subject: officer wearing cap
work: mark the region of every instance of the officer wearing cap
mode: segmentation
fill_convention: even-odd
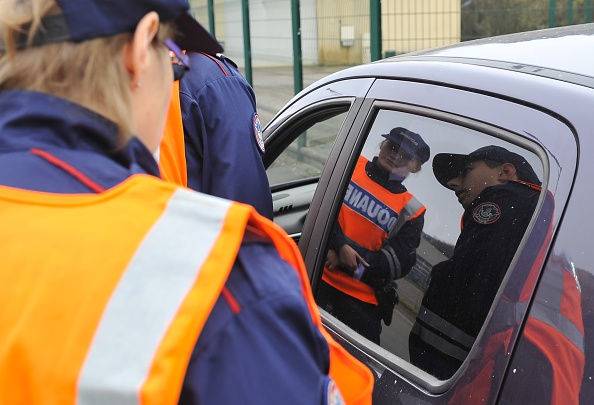
[[[502,147],[491,145],[479,149],[467,155],[455,154],[437,154],[433,160],[433,169],[436,179],[445,187],[452,190],[463,207],[462,229],[451,258],[434,266],[431,273],[431,281],[425,294],[415,323],[409,337],[410,362],[440,379],[448,379],[455,373],[468,354],[493,302],[495,295],[531,219],[541,191],[539,178],[525,158]]]
[[[406,188],[402,182],[409,174],[418,172],[430,156],[430,149],[419,134],[402,127],[398,127],[385,134],[380,146],[379,154],[370,161],[360,156],[346,193],[342,207],[331,237],[327,260],[317,298],[319,305],[356,331],[373,342],[380,344],[381,322],[383,318],[385,325],[390,325],[396,300],[393,281],[407,275],[416,260],[416,249],[419,244],[424,222],[425,209]]]
[[[188,13],[187,0],[4,0],[0,7],[0,257],[0,296],[5,304],[0,309],[0,404],[76,403],[85,404],[268,404],[339,403],[370,404],[373,378],[368,370],[335,342],[322,327],[299,251],[285,233],[249,206],[198,193],[161,180],[154,154],[161,140],[173,81],[189,68],[181,48],[197,52],[221,52],[218,43]]]
[[[161,144],[159,162],[163,178],[201,192],[252,205],[263,216],[273,220],[273,208],[271,192],[262,157],[265,151],[261,122],[256,109],[256,97],[252,87],[241,74],[233,61],[221,53],[214,54],[189,52],[188,56],[191,69],[179,82],[179,86],[174,86],[165,133]]]

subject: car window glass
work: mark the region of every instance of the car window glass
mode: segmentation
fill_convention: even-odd
[[[534,153],[481,131],[435,119],[394,110],[380,110],[375,115],[344,192],[343,202],[330,234],[321,282],[316,286],[316,300],[321,308],[372,342],[440,379],[450,378],[468,354],[492,304],[499,286],[526,230],[540,196],[539,180],[543,172],[542,163]],[[515,171],[493,159],[511,160],[521,169]]]
[[[333,112],[330,116],[320,115],[319,111],[314,117],[299,124],[299,128],[286,135],[294,139],[267,169],[271,189],[289,183],[301,180],[320,177],[337,135],[346,117],[347,111],[343,111],[339,113]]]

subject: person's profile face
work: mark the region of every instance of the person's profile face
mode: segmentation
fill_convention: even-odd
[[[383,170],[392,173],[396,173],[403,177],[404,177],[411,172],[413,172],[418,165],[418,161],[409,153],[402,148],[397,144],[389,140],[386,140],[381,143],[378,158],[378,163]]]
[[[499,184],[498,180],[501,167],[490,168],[484,161],[476,161],[472,162],[468,162],[458,176],[452,179],[447,182],[448,188],[454,191],[461,205],[465,208],[469,206],[479,195],[486,187],[493,186]]]

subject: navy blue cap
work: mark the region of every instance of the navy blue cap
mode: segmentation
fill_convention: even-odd
[[[424,163],[430,158],[430,148],[424,141],[420,135],[405,128],[401,127],[395,127],[387,134],[382,134],[383,137],[398,145],[416,159],[417,159]]]
[[[56,0],[62,10],[62,14],[49,15],[42,20],[43,29],[39,30],[32,43],[33,46],[66,41],[80,42],[94,38],[110,36],[127,32],[133,32],[141,18],[149,12],[154,11],[158,14],[161,22],[176,21],[179,35],[174,40],[183,50],[215,54],[224,51],[217,40],[188,13],[189,5],[187,0]],[[24,35],[15,45],[20,48],[27,44]]]
[[[467,164],[474,161],[491,160],[502,164],[507,163],[511,163],[515,168],[519,180],[540,186],[541,182],[531,166],[524,157],[499,146],[489,145],[478,149],[467,155],[442,153],[435,156],[433,160],[433,169],[435,177],[444,187],[448,188],[447,182],[456,177],[465,169]]]

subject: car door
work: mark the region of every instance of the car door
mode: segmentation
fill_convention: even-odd
[[[481,330],[463,364],[451,379],[441,380],[411,364],[409,358],[408,337],[430,278],[432,266],[450,258],[460,231],[460,220],[463,211],[452,192],[438,184],[433,175],[430,162],[425,164],[419,173],[409,176],[403,183],[426,208],[425,223],[417,254],[416,263],[407,276],[397,281],[400,300],[394,311],[393,321],[390,327],[383,325],[380,345],[372,343],[321,308],[324,322],[335,338],[372,369],[376,378],[373,403],[453,403],[471,400],[468,396],[476,393],[485,359],[492,355],[488,346],[502,329],[511,331],[512,339],[491,370],[489,381],[490,392],[482,391],[484,403],[493,403],[506,372],[521,320],[526,317],[526,306],[516,312],[513,322],[508,319],[507,298],[517,295],[518,288],[532,292],[537,284],[535,279],[527,280],[527,269],[540,269],[544,257],[533,255],[550,244],[550,226],[557,224],[562,210],[549,211],[543,208],[547,190],[554,198],[557,208],[565,205],[575,167],[577,151],[571,129],[553,114],[531,106],[486,94],[427,83],[399,80],[379,79],[374,81],[364,99],[348,100],[337,98],[328,104],[305,103],[297,109],[305,114],[285,120],[286,128],[299,128],[298,121],[307,122],[309,114],[313,123],[323,107],[334,108],[344,102],[345,115],[320,177],[315,176],[317,187],[310,206],[301,206],[297,230],[302,230],[299,245],[311,276],[314,296],[320,284],[332,231],[348,190],[356,163],[362,157],[374,159],[383,136],[394,127],[405,127],[420,134],[431,147],[431,158],[438,153],[454,153],[467,154],[480,147],[490,145],[502,146],[525,157],[543,182],[543,189],[536,209],[508,268],[503,269],[504,275],[495,297],[488,302],[490,310]],[[277,201],[308,183],[302,179],[295,183],[287,182],[273,185]],[[552,154],[551,150],[559,150],[559,143],[563,144],[563,153]],[[282,147],[277,148],[274,155],[279,156]],[[282,131],[274,135],[282,139]]]
[[[502,146],[525,157],[548,189],[554,191],[555,203],[559,206],[567,197],[570,174],[575,168],[575,142],[570,128],[553,116],[522,104],[472,92],[429,84],[380,79],[374,83],[353,125],[359,132],[351,132],[346,140],[324,194],[316,194],[310,212],[311,217],[304,225],[301,247],[308,269],[313,269],[312,278],[315,292],[323,269],[330,231],[336,219],[343,196],[348,196],[348,186],[353,167],[359,156],[373,157],[382,138],[392,127],[404,127],[420,134],[431,147],[431,157],[438,153],[467,154],[480,147],[491,145]],[[489,298],[490,311],[482,330],[464,364],[451,379],[443,381],[409,364],[408,338],[434,266],[450,258],[460,232],[462,209],[452,191],[438,184],[428,164],[418,173],[408,177],[403,184],[426,206],[425,223],[415,266],[405,278],[398,280],[400,303],[396,308],[392,325],[383,327],[380,345],[375,345],[359,336],[335,318],[324,313],[324,319],[329,328],[367,362],[376,374],[377,384],[374,394],[378,403],[405,403],[409,401],[457,402],[475,388],[482,358],[494,355],[489,351],[501,330],[518,330],[508,323],[505,297],[512,297],[520,286],[530,291],[534,288],[534,281],[526,281],[529,269],[542,266],[542,258],[534,254],[551,241],[547,238],[548,226],[559,218],[559,211],[551,212],[543,208],[545,193],[541,193],[538,207],[509,268],[502,269],[505,275],[496,296]],[[567,141],[566,161],[558,162],[559,156],[551,156],[541,143],[546,135]],[[503,355],[490,381],[495,388],[501,383],[509,358]],[[516,316],[523,320],[526,310],[524,306]],[[470,316],[474,308],[467,308]]]

